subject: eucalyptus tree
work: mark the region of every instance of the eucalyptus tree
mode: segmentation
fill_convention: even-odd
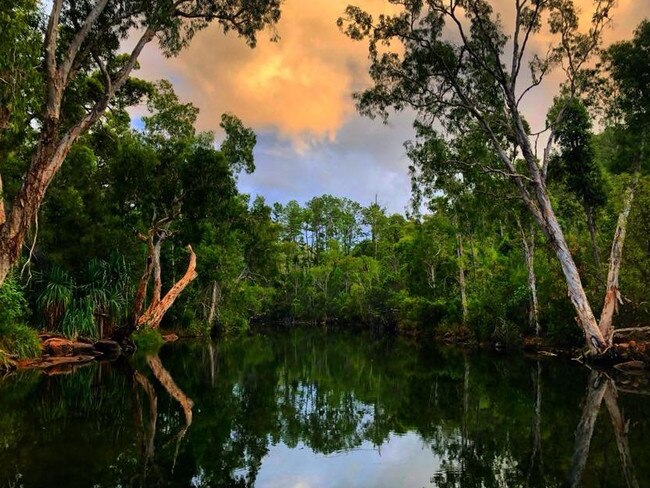
[[[267,26],[274,26],[279,21],[281,0],[100,0],[92,1],[52,0],[47,21],[32,27],[42,41],[42,61],[39,70],[39,88],[43,95],[40,110],[30,118],[38,130],[37,139],[29,167],[22,176],[22,185],[7,208],[4,198],[0,199],[0,284],[4,281],[11,267],[19,258],[23,242],[35,218],[48,188],[75,142],[99,120],[124,88],[144,48],[155,39],[165,56],[174,56],[189,44],[195,34],[215,21],[225,32],[233,31],[251,46],[255,45],[258,32]],[[82,111],[68,111],[66,102],[81,97]],[[94,90],[83,90],[84,81],[91,77],[99,78],[99,83]],[[120,48],[127,39],[133,47],[128,54],[119,54]]]
[[[619,272],[622,259],[628,219],[639,180],[642,175],[647,175],[650,170],[647,147],[650,142],[650,21],[644,20],[637,29],[632,40],[617,43],[609,47],[603,56],[612,91],[610,114],[615,122],[613,129],[616,146],[616,160],[612,169],[618,173],[628,173],[631,177],[631,181],[626,191],[611,248],[606,294],[601,315],[601,329],[612,338],[613,332],[611,325],[619,304],[622,300],[619,288]]]
[[[568,101],[578,97],[588,88],[592,73],[589,63],[601,44],[601,37],[615,2],[611,0],[597,0],[589,29],[582,33],[576,8],[571,0],[516,0],[513,5],[514,21],[510,31],[487,0],[401,0],[390,2],[402,6],[400,13],[375,18],[357,6],[349,6],[339,24],[353,40],[368,40],[373,86],[356,96],[360,111],[366,115],[388,117],[390,110],[414,109],[417,113],[418,124],[433,129],[441,138],[451,140],[463,133],[468,125],[475,125],[490,144],[497,158],[498,166],[484,165],[483,169],[501,174],[514,184],[522,201],[550,243],[563,270],[570,298],[591,354],[604,353],[612,342],[609,332],[600,328],[584,290],[580,275],[553,207],[546,183],[552,147],[565,112],[559,109],[557,118],[550,121],[545,129],[547,140],[542,156],[537,155],[537,134],[533,134],[522,112],[530,96],[554,67],[560,66],[564,76],[562,92]],[[545,56],[532,53],[533,38],[541,35],[545,24],[556,42]]]

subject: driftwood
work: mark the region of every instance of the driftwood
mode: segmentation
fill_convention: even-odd
[[[615,329],[613,332],[614,342],[627,342],[630,340],[642,341],[646,340],[650,340],[650,327],[635,327],[633,328],[627,328]]]

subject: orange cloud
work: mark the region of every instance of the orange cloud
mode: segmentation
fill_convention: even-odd
[[[198,34],[190,47],[177,58],[165,59],[153,49],[147,51],[142,60],[142,70],[146,78],[170,78],[183,99],[191,101],[201,109],[199,123],[200,129],[217,129],[220,113],[228,111],[236,114],[256,129],[277,131],[281,136],[294,140],[299,148],[316,141],[333,140],[341,126],[355,114],[351,93],[368,82],[366,44],[350,41],[339,30],[335,22],[350,2],[374,13],[396,11],[397,7],[384,0],[286,0],[278,28],[281,38],[278,43],[269,42],[261,33],[257,48],[251,50],[233,35],[224,36],[215,25]],[[650,1],[620,0],[619,7],[614,13],[613,29],[606,31],[606,42],[628,38],[641,19],[650,14]],[[543,123],[545,110],[555,90],[555,83],[541,87],[536,103],[540,105],[531,118]],[[495,0],[495,9],[502,14],[505,28],[509,29],[512,19],[512,0]],[[587,17],[592,10],[592,0],[579,0],[583,13]],[[533,47],[544,52],[549,38],[541,36]]]
[[[341,33],[335,22],[350,2],[346,0],[287,0],[283,6],[282,19],[277,27],[281,38],[277,43],[269,42],[262,33],[257,47],[251,50],[239,39],[231,35],[225,36],[214,26],[196,36],[191,46],[178,57],[168,60],[153,52],[147,53],[142,62],[144,74],[151,79],[166,74],[171,77],[180,95],[201,107],[199,126],[205,129],[214,129],[222,112],[231,111],[256,128],[277,130],[281,135],[307,143],[311,140],[333,139],[337,131],[354,110],[351,93],[367,76],[367,49],[364,44],[352,42]],[[375,12],[388,5],[384,0],[364,0],[359,5]]]

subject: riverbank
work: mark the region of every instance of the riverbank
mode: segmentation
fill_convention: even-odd
[[[437,343],[468,348],[472,350],[494,351],[500,353],[518,353],[539,357],[560,357],[588,363],[604,369],[614,369],[620,371],[641,371],[650,370],[650,342],[647,338],[649,327],[641,327],[630,329],[622,329],[614,337],[615,344],[605,355],[593,361],[585,357],[582,349],[574,346],[559,346],[544,337],[526,336],[510,343],[498,341],[478,341],[468,328],[447,329],[440,333],[431,333],[416,329],[381,331],[374,331],[379,335],[396,335],[415,340],[432,339]],[[156,349],[164,343],[177,341],[179,337],[188,338],[184,334],[171,331],[144,334],[143,340],[137,345],[131,341],[121,343],[108,339],[96,340],[80,337],[73,340],[60,335],[43,333],[39,335],[41,355],[33,358],[21,359],[9,356],[0,365],[0,372],[15,369],[41,369],[52,373],[73,371],[78,366],[97,360],[112,360],[123,354],[132,354],[138,347],[145,350]],[[344,327],[340,325],[292,324],[259,324],[253,331],[261,333],[272,331],[311,328],[326,330],[352,330],[356,332],[369,331],[364,327]]]

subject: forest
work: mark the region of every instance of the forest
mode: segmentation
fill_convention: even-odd
[[[259,30],[278,21],[281,7],[277,1],[231,2],[184,2],[189,10],[172,13],[135,1],[122,3],[131,16],[121,15],[104,1],[82,6],[56,0],[48,14],[34,0],[2,5],[1,58],[0,186],[0,352],[3,364],[41,354],[38,332],[70,338],[139,338],[143,343],[160,341],[160,329],[187,337],[242,333],[262,323],[286,327],[298,324],[372,329],[466,341],[518,345],[532,336],[555,346],[585,348],[597,356],[611,348],[615,329],[645,326],[649,322],[650,242],[650,185],[646,145],[650,120],[650,21],[641,21],[632,38],[602,48],[600,39],[614,2],[598,1],[591,28],[582,33],[572,2],[517,2],[520,19],[510,72],[500,57],[506,46],[506,34],[490,35],[490,3],[477,1],[459,46],[441,38],[442,22],[460,15],[439,3],[405,2],[403,14],[374,19],[358,7],[349,7],[337,23],[352,40],[369,42],[371,87],[355,95],[360,113],[386,118],[394,111],[413,110],[416,138],[403,144],[410,162],[411,206],[404,214],[389,214],[380,201],[362,202],[328,194],[282,204],[238,191],[238,175],[255,172],[256,133],[233,113],[220,115],[220,134],[196,130],[199,108],[179,99],[170,80],[146,81],[137,77],[138,55],[153,38],[170,57],[190,42],[194,32],[213,21],[254,47]],[[536,55],[530,63],[532,91],[554,67],[565,79],[547,113],[546,144],[540,156],[537,149],[540,133],[533,133],[521,111],[516,80],[525,67],[526,39],[540,30],[545,10],[552,30],[563,41],[543,59]],[[147,27],[130,54],[119,54],[120,40],[137,26]],[[387,54],[378,46],[398,41],[405,47],[402,57]],[[145,115],[133,118],[134,107],[146,107]]]
[[[299,2],[295,0],[0,0],[0,486],[388,487],[399,486],[476,487],[644,486],[650,482],[647,448],[650,383],[650,24],[648,6],[607,0],[364,0]],[[315,81],[346,86],[338,127],[300,147],[280,122],[259,121],[256,112],[283,118],[293,109],[266,81],[298,93]],[[373,185],[371,175],[390,144],[399,146],[405,161],[402,212]],[[312,118],[337,101],[330,91],[311,88],[298,109]],[[210,68],[210,101],[189,80],[199,65]],[[284,42],[310,54],[296,75],[288,51],[268,51]],[[261,173],[279,189],[309,190],[309,196],[282,191],[273,199],[255,177]],[[284,56],[244,59],[236,47]],[[364,162],[361,177],[348,167],[350,154]],[[361,191],[352,195],[336,185],[346,177]],[[184,76],[160,68],[183,59]],[[315,163],[331,165],[331,181],[313,168]],[[234,110],[210,110],[232,97]],[[217,92],[228,86],[252,101]],[[325,147],[327,164],[308,151]],[[332,75],[324,59],[344,70]],[[618,15],[635,26],[619,29]],[[402,137],[405,119],[413,137]]]

